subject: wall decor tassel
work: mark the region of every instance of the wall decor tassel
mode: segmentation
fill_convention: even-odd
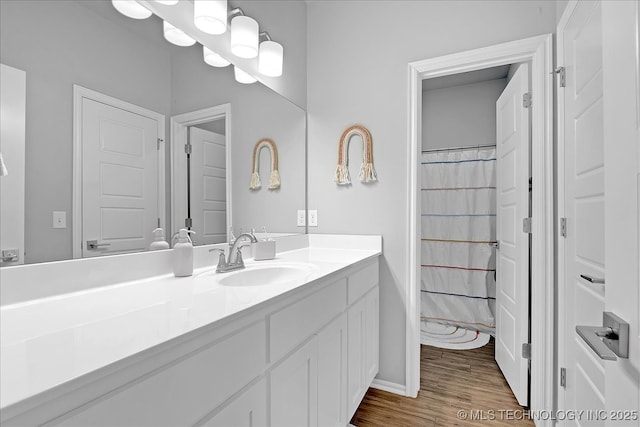
[[[268,138],[264,138],[259,140],[254,147],[253,154],[253,169],[249,188],[252,190],[257,190],[261,188],[261,181],[259,175],[259,158],[262,148],[266,148],[270,152],[271,164],[271,169],[268,190],[274,190],[280,188],[281,182],[278,167],[278,152],[274,141]]]
[[[350,185],[351,181],[348,166],[348,152],[350,139],[354,135],[360,135],[363,142],[363,159],[360,170],[359,179],[364,183],[369,183],[377,181],[377,177],[373,163],[373,155],[372,138],[368,129],[361,125],[357,124],[347,128],[342,134],[340,139],[338,151],[338,162],[334,177],[334,181],[339,185]]]

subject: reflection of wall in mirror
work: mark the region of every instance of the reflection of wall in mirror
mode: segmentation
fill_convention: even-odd
[[[29,77],[27,85],[26,163],[26,216],[25,243],[27,263],[67,259],[71,258],[71,223],[73,219],[68,214],[67,229],[52,229],[52,211],[72,211],[72,89],[75,83],[169,116],[170,106],[170,53],[164,48],[160,33],[155,35],[156,43],[151,43],[152,38],[139,36],[156,28],[151,21],[135,22],[115,12],[109,2],[63,2],[57,1],[13,2],[1,1],[0,6],[0,61],[25,70]],[[140,29],[138,34],[131,32],[128,27],[134,24]]]
[[[0,178],[0,248],[2,252],[0,266],[24,264],[24,242],[25,152],[25,130],[26,72],[0,63],[0,152],[6,164],[2,167],[7,169]]]
[[[173,99],[172,104],[173,113],[183,113],[225,103],[231,103],[232,116],[230,147],[233,167],[232,171],[233,229],[247,231],[253,227],[260,231],[264,225],[272,232],[303,233],[305,228],[296,226],[296,211],[305,207],[305,141],[306,115],[303,110],[263,85],[243,85],[235,82],[232,68],[213,69],[205,64],[195,60],[198,52],[183,50],[175,54],[176,64],[182,64],[172,72]],[[248,188],[253,167],[252,156],[255,143],[265,137],[273,139],[278,147],[279,155],[279,168],[282,185],[280,189],[273,191],[251,192]],[[260,157],[260,171],[270,171],[269,155]]]

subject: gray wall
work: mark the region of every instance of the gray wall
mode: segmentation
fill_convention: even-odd
[[[317,231],[323,233],[382,234],[384,244],[384,253],[380,269],[380,379],[399,384],[405,384],[405,306],[407,251],[408,242],[417,236],[407,236],[407,160],[408,156],[407,111],[407,63],[414,61],[552,32],[555,25],[555,2],[546,1],[368,1],[308,2],[308,143],[309,209],[318,209],[319,226]],[[355,178],[351,188],[337,187],[332,181],[332,174],[335,169],[338,140],[342,131],[355,121],[369,127],[373,137],[374,157],[379,183],[364,186]],[[352,143],[350,169],[352,177],[356,178],[360,161],[359,147]]]
[[[470,84],[424,91],[422,101],[422,149],[430,149],[492,144],[496,144],[496,102],[506,85],[508,79],[497,79]]]
[[[27,263],[67,259],[72,258],[72,138],[73,84],[77,84],[167,115],[170,107],[170,54],[159,45],[140,35],[150,29],[150,21],[138,22],[139,33],[131,31],[124,20],[122,25],[114,25],[111,20],[92,9],[71,1],[62,2],[40,1],[2,1],[0,3],[0,62],[27,71],[27,91],[25,241]],[[67,211],[67,229],[52,229],[52,211]]]

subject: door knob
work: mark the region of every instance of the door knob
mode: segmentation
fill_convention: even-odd
[[[585,326],[576,326],[575,329],[578,334],[601,359],[608,360],[617,360],[617,357],[624,358],[628,358],[629,342],[629,324],[612,312],[603,312],[603,326],[599,327]]]

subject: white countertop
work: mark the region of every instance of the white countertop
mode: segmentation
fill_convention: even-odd
[[[271,261],[246,261],[246,270],[263,268],[268,265],[282,264],[302,267],[302,273],[288,281],[266,286],[228,286],[219,284],[219,279],[235,273],[216,274],[215,267],[198,268],[191,277],[179,278],[167,274],[7,305],[0,307],[0,407],[3,408],[110,364],[206,325],[211,325],[278,297],[356,263],[380,255],[380,244],[368,249],[339,249],[328,247],[308,247],[280,253]]]

